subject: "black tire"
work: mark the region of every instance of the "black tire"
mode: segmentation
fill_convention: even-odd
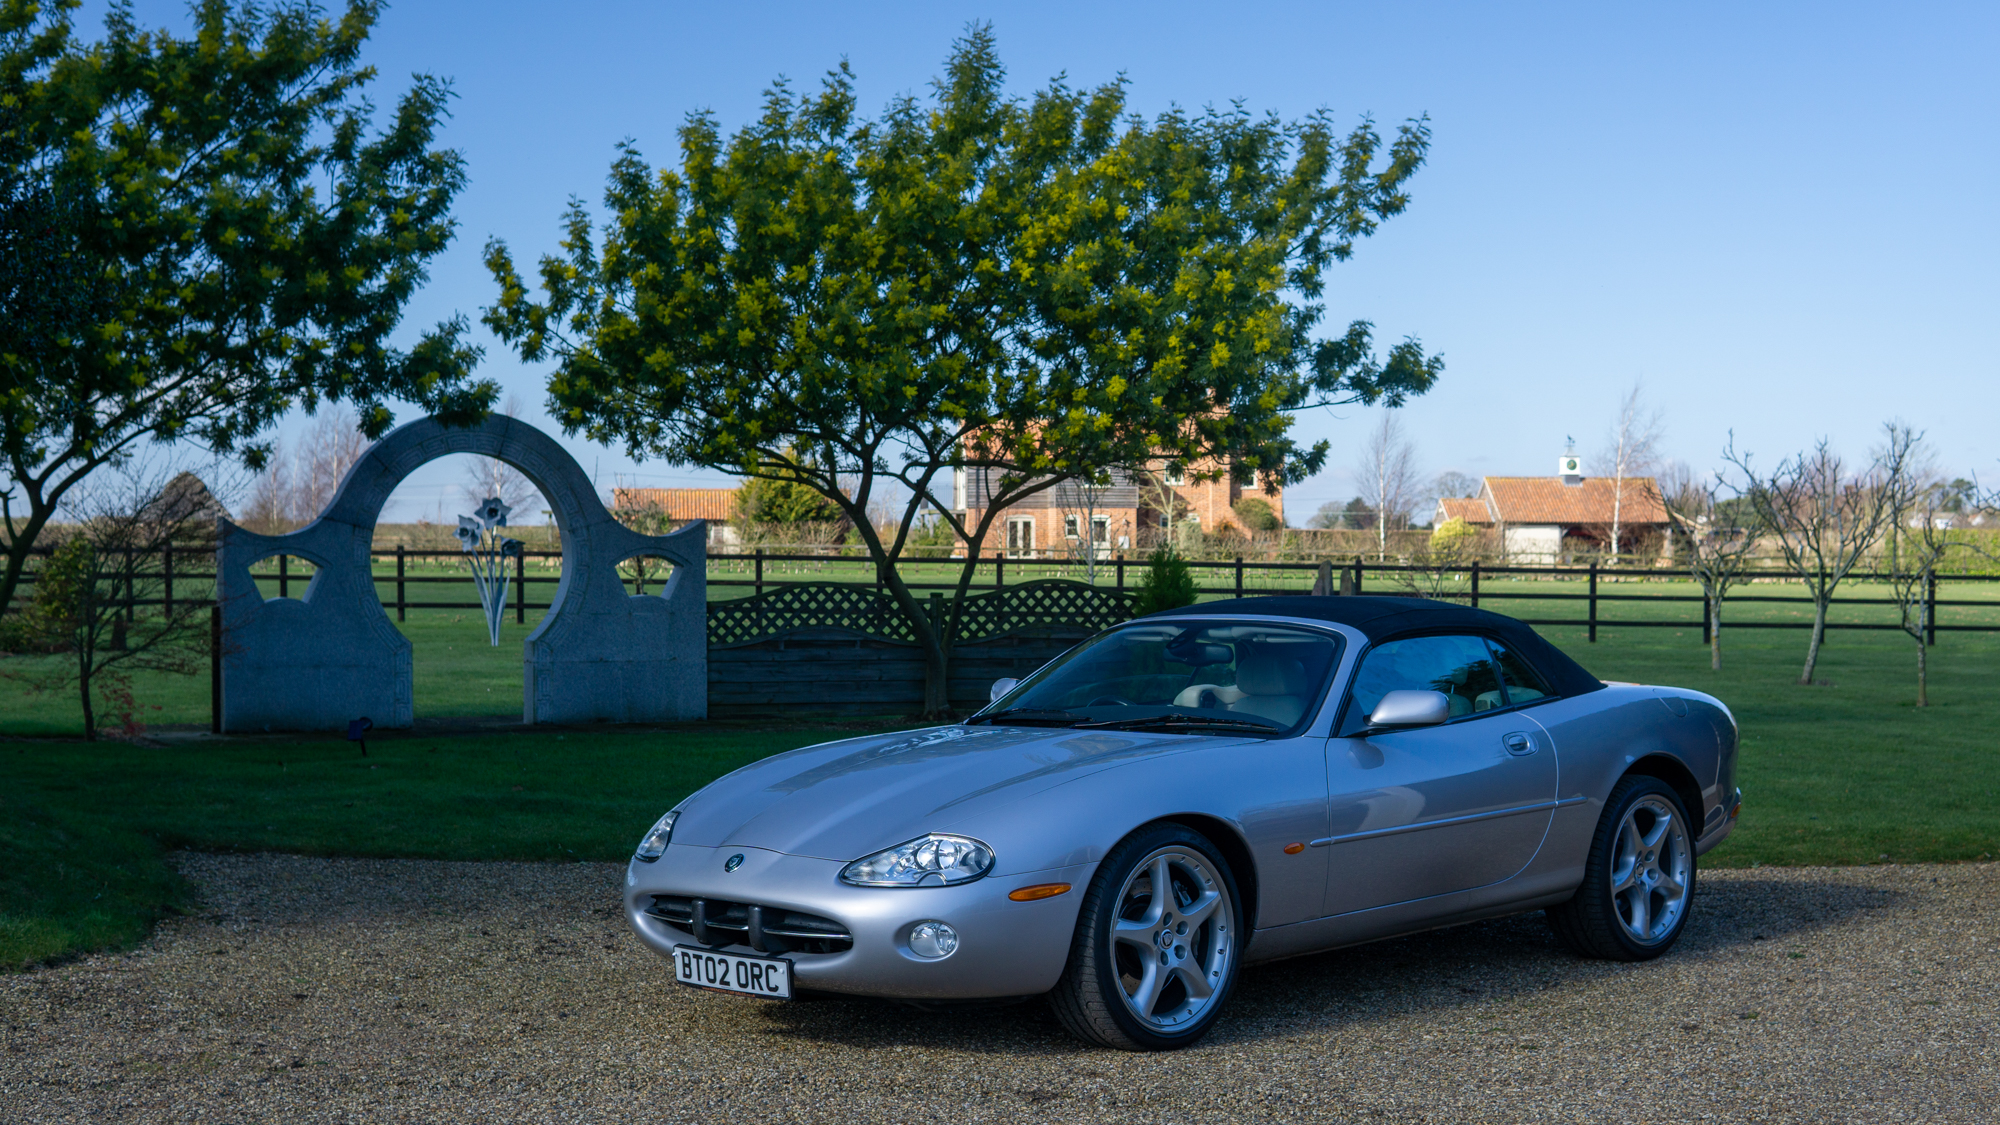
[[[1141,830],[1120,843],[1100,865],[1082,902],[1068,964],[1049,1000],[1056,1016],[1071,1033],[1088,1043],[1121,1050],[1150,1051],[1180,1049],[1198,1041],[1214,1023],[1233,988],[1245,939],[1241,899],[1231,869],[1211,840],[1180,824],[1162,824]],[[1172,907],[1155,911],[1153,890],[1163,870],[1176,900]],[[1135,925],[1155,931],[1147,944],[1136,942]],[[1127,938],[1114,941],[1113,925],[1124,916]],[[1188,984],[1192,980],[1210,989],[1204,997]],[[1210,890],[1220,896],[1203,911]],[[1142,1015],[1137,1006],[1143,1002],[1150,1014]]]
[[[1681,798],[1673,788],[1657,778],[1634,775],[1620,780],[1607,799],[1588,854],[1584,881],[1570,901],[1545,910],[1551,929],[1564,944],[1582,957],[1639,962],[1661,956],[1677,942],[1694,904],[1697,871],[1692,824]],[[1666,828],[1650,846],[1647,841],[1664,822]]]

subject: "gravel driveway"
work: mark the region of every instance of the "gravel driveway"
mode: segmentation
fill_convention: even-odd
[[[181,864],[203,893],[203,913],[170,921],[141,950],[0,979],[0,1120],[281,1122],[760,1121],[1114,1121],[1187,1123],[1290,1121],[1993,1121],[1999,1118],[2000,865],[1718,871],[1704,875],[1697,911],[1677,951],[1644,966],[1582,962],[1558,950],[1536,914],[1250,969],[1218,1029],[1191,1051],[1152,1057],[1086,1049],[1067,1039],[1040,1004],[936,1015],[876,1002],[824,1000],[778,1005],[678,989],[626,932],[615,896],[621,869],[606,865],[483,864],[188,855]]]

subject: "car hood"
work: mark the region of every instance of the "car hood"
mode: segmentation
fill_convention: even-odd
[[[817,745],[773,756],[724,776],[683,803],[672,841],[710,847],[742,846],[826,859],[851,860],[933,830],[945,830],[979,812],[1131,760],[1242,739],[1043,728],[949,726]]]

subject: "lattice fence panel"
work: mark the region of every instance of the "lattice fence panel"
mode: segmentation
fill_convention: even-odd
[[[839,628],[888,641],[914,643],[915,636],[888,593],[873,587],[830,583],[801,583],[782,585],[752,597],[708,604],[708,642],[713,646],[742,644],[809,628]],[[1094,632],[1130,618],[1133,594],[1062,580],[1043,580],[966,597],[957,641],[972,642],[1039,627],[1080,627]]]
[[[1062,580],[1045,580],[1011,586],[966,600],[957,639],[962,642],[978,641],[1036,627],[1080,627],[1094,632],[1130,618],[1133,594]]]
[[[809,628],[841,628],[892,641],[914,642],[914,635],[889,595],[872,587],[830,583],[787,584],[747,598],[710,603],[707,608],[709,644],[714,645],[738,644]]]

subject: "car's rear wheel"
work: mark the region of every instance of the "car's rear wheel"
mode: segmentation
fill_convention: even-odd
[[[1545,911],[1552,929],[1565,944],[1580,955],[1601,959],[1635,961],[1661,956],[1676,942],[1686,923],[1695,892],[1697,864],[1687,814],[1675,789],[1656,778],[1630,775],[1614,787],[1591,843],[1584,882],[1570,901]]]
[[[1215,846],[1202,835],[1181,825],[1165,824],[1139,832],[1113,849],[1099,868],[1082,903],[1069,963],[1050,1000],[1056,1015],[1075,1036],[1098,1045],[1127,1050],[1168,1050],[1192,1045],[1212,1026],[1234,982],[1244,935],[1233,874]]]

